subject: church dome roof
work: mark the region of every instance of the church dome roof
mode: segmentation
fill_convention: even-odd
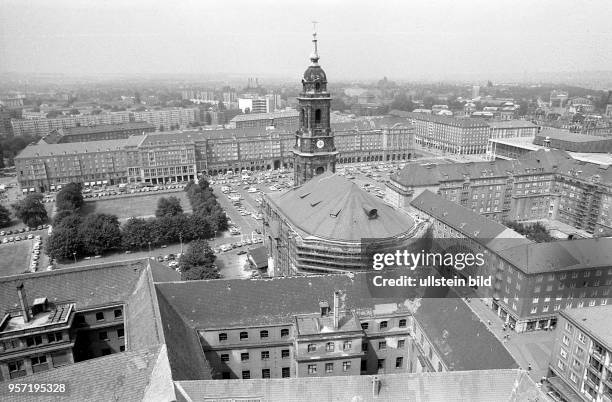
[[[323,69],[318,65],[311,65],[305,70],[303,77],[305,81],[309,82],[313,82],[318,81],[323,83],[327,83],[326,75]]]

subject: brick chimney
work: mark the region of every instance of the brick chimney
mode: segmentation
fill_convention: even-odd
[[[24,287],[23,283],[19,283],[19,285],[17,285],[17,290],[19,298],[23,318],[26,323],[30,321],[30,317],[29,308],[27,303],[27,299],[25,294]]]
[[[373,378],[372,376],[372,397],[375,398],[379,395],[380,390],[381,386],[381,381],[379,377],[378,376],[374,376]]]
[[[337,330],[339,326],[339,312],[340,296],[340,292],[341,291],[338,290],[334,291],[334,329]]]

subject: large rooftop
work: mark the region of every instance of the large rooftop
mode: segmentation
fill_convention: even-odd
[[[281,118],[294,117],[298,117],[300,113],[296,110],[289,110],[285,111],[281,111],[268,113],[258,113],[242,114],[238,115],[231,119],[231,122],[237,122],[257,120],[264,120]]]
[[[545,397],[525,371],[513,369],[497,370],[449,372],[438,373],[434,372],[410,373],[378,375],[314,377],[307,377],[283,379],[253,380],[176,381],[177,394],[186,400],[201,401],[239,400],[248,399],[277,402],[346,401],[404,401],[409,402],[438,401],[476,402],[545,400]],[[373,385],[374,379],[380,380],[378,388]]]
[[[588,333],[588,335],[594,338],[605,346],[608,350],[612,350],[612,327],[610,324],[612,321],[612,306],[594,306],[594,307],[574,309],[566,309],[561,311],[561,315],[569,319],[582,330]]]
[[[304,236],[312,236],[334,240],[349,241],[359,241],[363,238],[388,238],[397,236],[410,231],[414,225],[413,219],[405,213],[393,208],[362,189],[358,185],[342,176],[330,173],[325,173],[310,180],[301,186],[290,190],[284,193],[270,194],[268,198],[278,209],[281,214]]]
[[[166,305],[167,313],[182,320],[187,328],[181,330],[183,334],[194,334],[196,329],[228,328],[291,324],[296,315],[318,313],[320,301],[331,299],[335,291],[340,290],[345,294],[345,308],[367,316],[382,310],[385,314],[402,313],[412,313],[439,351],[446,365],[456,370],[503,368],[516,368],[517,364],[499,341],[461,299],[456,297],[443,299],[398,297],[372,298],[365,274],[349,275],[322,275],[253,280],[221,280],[162,283],[156,284],[159,297]],[[184,342],[180,348],[189,363],[178,360],[174,362],[173,372],[186,364],[194,364],[193,359],[202,354],[196,343],[190,348]],[[172,328],[179,328],[178,321]]]

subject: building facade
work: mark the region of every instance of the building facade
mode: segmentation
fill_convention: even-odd
[[[123,123],[107,125],[87,126],[82,126],[70,128],[54,130],[42,139],[49,144],[76,142],[84,142],[110,140],[125,139],[132,135],[142,135],[155,131],[156,127],[146,122],[132,122],[128,123]]]
[[[612,341],[607,326],[612,318],[612,306],[562,311],[559,315],[559,323],[549,367],[548,381],[557,392],[568,401],[588,401],[607,402],[612,401],[612,370],[610,365],[612,357]]]

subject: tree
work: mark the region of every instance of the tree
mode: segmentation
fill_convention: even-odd
[[[163,197],[158,200],[157,210],[155,214],[158,218],[166,216],[174,216],[179,215],[183,213],[183,209],[180,202],[178,198],[174,196],[167,197],[169,198]]]
[[[43,194],[36,193],[25,196],[26,198],[17,202],[12,205],[16,215],[24,224],[31,227],[35,227],[47,222],[48,218],[47,212],[43,203],[42,202]]]
[[[155,221],[136,218],[134,218],[127,221],[122,228],[122,238],[123,248],[129,250],[133,250],[146,248],[149,243],[156,244],[154,237],[153,238],[154,232]]]
[[[0,205],[0,227],[5,227],[10,225],[11,221],[11,217],[10,212],[7,208],[2,205]]]
[[[70,210],[58,210],[55,214],[53,218],[53,226],[55,227],[59,225],[66,217],[73,216],[74,212]]]
[[[218,279],[220,276],[218,271],[214,263],[216,257],[208,244],[208,242],[204,240],[196,240],[190,243],[186,251],[180,258],[179,265],[182,280]]]
[[[73,258],[75,252],[79,257],[83,252],[83,242],[80,232],[81,218],[78,214],[72,213],[63,218],[58,224],[54,225],[54,230],[47,240],[46,249],[46,253],[51,257],[59,260]]]
[[[93,214],[87,216],[81,223],[79,232],[82,239],[85,253],[100,254],[110,250],[119,249],[122,244],[122,240],[121,233],[117,216],[104,214]]]
[[[56,206],[57,210],[61,210],[76,211],[83,205],[84,201],[82,193],[82,188],[80,183],[69,183],[62,188],[56,197]]]

